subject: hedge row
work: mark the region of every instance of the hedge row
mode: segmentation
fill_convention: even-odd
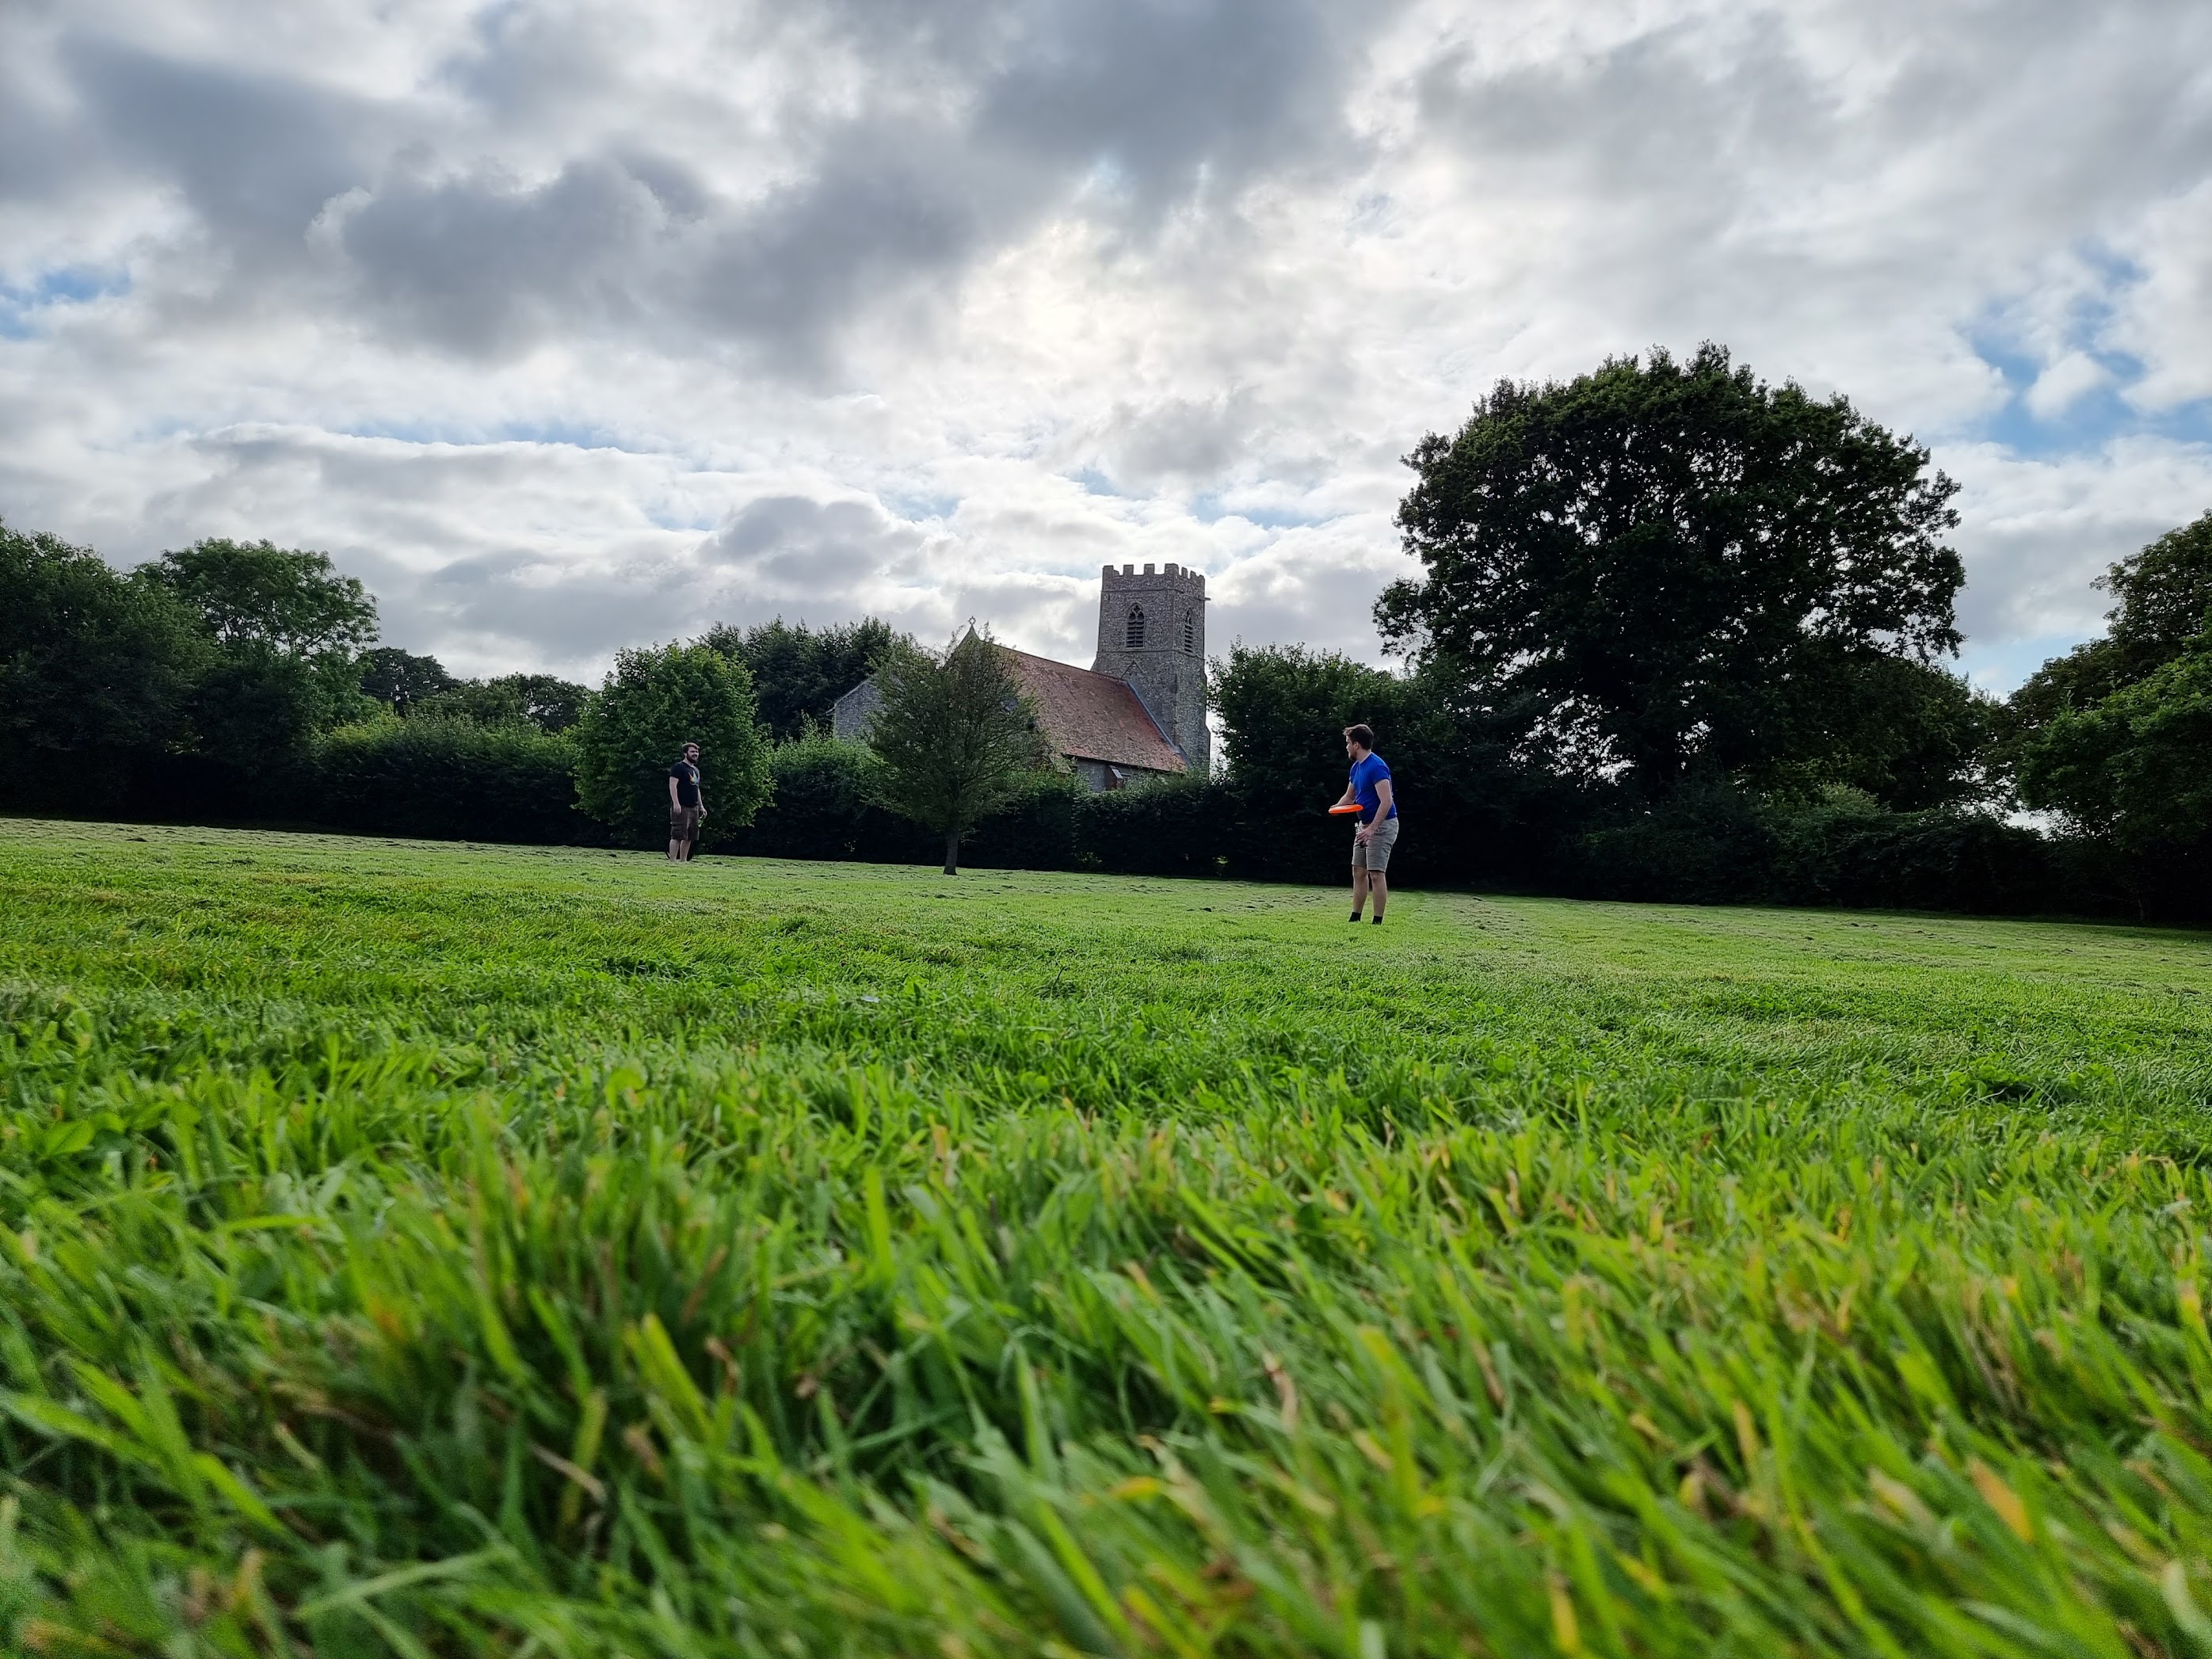
[[[1501,816],[1495,800],[1459,802],[1437,781],[1407,775],[1401,790],[1408,826],[1391,872],[1403,885],[1463,885],[1644,901],[1923,908],[1988,914],[2108,914],[2177,921],[2212,920],[2212,869],[2134,866],[2106,846],[2051,837],[1984,813],[1964,811],[1890,811],[1848,793],[1824,805],[1782,807],[1724,787],[1686,789],[1657,808],[1632,810],[1596,799],[1561,802],[1532,791]],[[538,844],[607,845],[609,832],[576,810],[573,738],[529,726],[424,718],[343,728],[319,739],[300,767],[256,775],[195,762],[146,772],[134,806],[143,815],[203,822],[281,822],[366,834]],[[962,858],[970,866],[1332,883],[1343,881],[1351,828],[1314,802],[1250,791],[1224,779],[1172,781],[1111,794],[1085,794],[1066,775],[1042,775],[969,837]],[[817,734],[777,746],[772,752],[773,799],[725,848],[747,856],[934,865],[942,844],[872,801],[866,750]]]

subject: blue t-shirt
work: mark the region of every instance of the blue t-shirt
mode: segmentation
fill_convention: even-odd
[[[1391,778],[1390,769],[1379,755],[1370,751],[1364,758],[1354,763],[1350,771],[1350,783],[1360,808],[1360,819],[1363,823],[1372,822],[1381,804],[1376,785]],[[1398,811],[1394,801],[1387,817],[1395,819]]]

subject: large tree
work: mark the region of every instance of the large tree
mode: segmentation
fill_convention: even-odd
[[[310,658],[332,653],[350,656],[371,644],[377,634],[376,606],[359,580],[340,574],[325,553],[278,548],[266,540],[251,544],[212,538],[167,553],[137,573],[198,611],[218,642],[227,647],[257,646],[283,654]]]
[[[42,532],[18,532],[0,524],[0,787],[14,802],[100,811],[116,805],[134,763],[153,753],[190,746],[190,692],[209,653],[191,614],[167,594],[128,580],[93,552]]]
[[[295,769],[314,735],[360,715],[362,702],[360,653],[377,637],[377,608],[360,580],[338,574],[326,554],[212,538],[168,553],[134,572],[132,580],[169,596],[197,615],[216,649],[193,693],[191,710],[202,753],[246,775],[273,777]]]
[[[761,720],[779,744],[797,738],[808,725],[827,726],[835,701],[872,675],[898,638],[888,624],[872,617],[854,623],[815,629],[804,623],[791,625],[781,618],[743,630],[728,624],[716,624],[700,642],[742,661],[750,672],[758,701]]]
[[[957,873],[960,842],[982,817],[1012,798],[1043,757],[1035,709],[1023,694],[1005,653],[980,631],[972,628],[939,655],[902,643],[890,653],[877,672],[881,700],[869,737],[881,765],[874,781],[883,804],[944,838],[945,875]]]
[[[2024,805],[2059,812],[2080,830],[2109,837],[2124,850],[2138,854],[2176,854],[2212,844],[2212,631],[2200,633],[2154,672],[2088,706],[2062,710],[2024,745],[2020,763],[2020,793]]]
[[[708,819],[701,838],[703,845],[722,841],[750,823],[770,792],[767,738],[757,722],[752,684],[742,664],[703,646],[623,650],[600,690],[591,696],[576,726],[578,799],[582,810],[633,844],[659,844],[666,840],[668,770],[687,741],[699,743]]]
[[[450,690],[459,683],[435,657],[414,653],[395,647],[380,647],[366,651],[360,659],[360,688],[362,694],[390,707],[395,714],[404,716],[422,700]]]
[[[2014,693],[2006,708],[2002,753],[2007,763],[2020,766],[2040,734],[2069,711],[2085,710],[2127,687],[2148,678],[2189,648],[2193,639],[2212,626],[2212,511],[2112,564],[2096,585],[2114,595],[2117,604],[2106,613],[2109,632],[2045,663]]]
[[[2112,565],[2099,584],[2116,597],[2107,634],[2047,663],[2016,691],[2009,704],[2006,758],[2013,765],[2022,804],[2060,813],[2075,827],[2156,864],[2212,848],[2212,513],[2207,513]]]
[[[1834,692],[1878,655],[1929,661],[1957,649],[1953,607],[1963,567],[1941,537],[1956,524],[1951,480],[1928,469],[1928,452],[1863,418],[1842,396],[1817,399],[1795,386],[1769,386],[1710,343],[1687,360],[1619,358],[1565,384],[1498,384],[1456,435],[1428,435],[1407,460],[1419,475],[1398,515],[1405,544],[1425,566],[1425,579],[1394,584],[1376,605],[1386,641],[1466,681],[1492,707],[1522,700],[1540,711],[1539,733],[1562,753],[1661,795],[1696,769],[1761,783],[1831,742]]]

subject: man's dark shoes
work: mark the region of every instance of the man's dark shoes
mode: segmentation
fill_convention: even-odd
[[[1372,919],[1373,925],[1379,926],[1382,924],[1382,917],[1379,915]]]

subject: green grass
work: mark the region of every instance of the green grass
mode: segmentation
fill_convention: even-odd
[[[1348,927],[1337,894],[1221,884],[762,863],[0,821],[0,1644],[55,1654],[903,1654],[2086,1655],[2212,1654],[2212,1344],[2205,1328],[2212,956],[2204,936],[2102,927],[1400,895],[1384,928]]]

